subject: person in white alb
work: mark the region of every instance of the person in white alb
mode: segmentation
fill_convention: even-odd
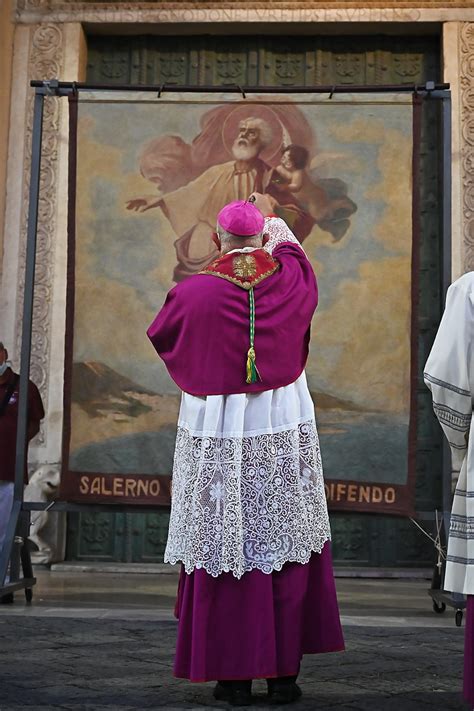
[[[432,392],[434,411],[448,440],[451,449],[453,473],[457,478],[451,516],[444,588],[449,591],[467,595],[467,607],[465,639],[464,697],[474,708],[474,458],[471,431],[474,389],[474,272],[469,272],[452,284],[448,291],[445,311],[434,343],[425,367],[424,380]]]

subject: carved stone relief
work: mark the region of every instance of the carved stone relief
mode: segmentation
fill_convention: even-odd
[[[474,119],[473,115],[474,109],[474,23],[464,23],[461,25],[460,60],[461,114],[461,133],[462,137],[461,150],[462,172],[463,220],[464,266],[465,271],[474,270]]]
[[[250,22],[255,21],[274,22],[334,21],[339,22],[418,21],[423,7],[430,11],[438,8],[473,7],[471,3],[467,5],[461,1],[456,3],[423,2],[389,0],[366,3],[350,0],[327,2],[320,0],[291,0],[284,2],[277,0],[249,0],[231,1],[223,8],[221,0],[159,2],[118,2],[106,3],[59,0],[16,0],[16,20],[22,22],[39,22],[43,19],[51,22],[138,23],[175,22]]]
[[[38,224],[37,249],[31,359],[31,377],[39,388],[47,412],[50,346],[51,306],[53,291],[53,267],[56,225],[58,148],[61,101],[53,97],[46,97],[44,104],[44,112]],[[29,56],[28,78],[51,78],[60,77],[63,58],[63,35],[61,25],[45,24],[32,29]],[[16,352],[20,354],[21,344],[21,317],[23,305],[24,277],[26,250],[27,219],[29,198],[31,147],[34,96],[32,91],[28,98],[25,137],[24,181],[23,186],[17,297],[18,326],[16,336]],[[46,433],[43,427],[35,440],[39,443],[45,444]]]
[[[66,513],[50,513],[46,511],[33,511],[31,515],[31,527],[29,537],[35,548],[31,555],[33,564],[49,564],[63,560],[65,549]],[[25,501],[44,502],[50,502],[58,493],[60,481],[60,468],[59,464],[39,466],[35,469],[25,490]]]

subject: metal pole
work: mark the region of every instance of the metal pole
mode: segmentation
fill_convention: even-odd
[[[4,548],[0,553],[0,582],[8,564],[6,549],[10,550],[20,510],[44,510],[45,502],[29,502],[22,507],[23,476],[19,474],[26,452],[26,432],[27,402],[24,384],[28,377],[31,343],[31,324],[37,213],[39,186],[39,166],[41,155],[41,145],[43,97],[47,95],[66,96],[78,90],[112,91],[219,93],[233,92],[238,93],[280,94],[309,93],[333,94],[342,93],[384,93],[388,92],[411,93],[415,91],[421,95],[442,101],[443,133],[442,179],[443,201],[443,265],[442,286],[444,295],[451,279],[451,101],[448,83],[427,82],[423,85],[339,85],[291,87],[273,86],[267,87],[227,85],[219,86],[196,86],[172,84],[158,85],[138,85],[96,84],[69,82],[59,82],[55,80],[32,80],[29,85],[36,89],[33,140],[30,192],[30,206],[28,228],[28,248],[33,243],[32,270],[28,271],[28,255],[27,260],[27,275],[25,281],[25,311],[26,315],[28,284],[31,289],[31,301],[29,319],[23,318],[22,369],[20,387],[19,426],[23,417],[23,425],[18,431],[18,440],[24,439],[17,450],[15,500]],[[443,465],[443,508],[449,510],[451,498],[451,473],[449,467],[449,480],[447,475],[446,461]],[[59,502],[54,505],[55,510],[70,511],[88,510],[89,504],[73,504]],[[116,510],[144,512],[150,509],[146,506],[124,507],[117,505]],[[103,510],[114,510],[112,506],[103,504]],[[34,187],[34,175],[36,169],[36,191]],[[22,390],[24,394],[23,411],[22,406]],[[427,512],[425,516],[433,516],[432,512]]]
[[[451,250],[452,246],[452,213],[451,209],[452,191],[452,128],[451,105],[451,98],[449,94],[442,99],[442,136],[443,142],[441,184],[442,192],[442,233],[443,237],[442,244],[442,284],[443,306],[444,307],[447,292],[452,280]],[[443,506],[445,525],[449,520],[452,502],[452,473],[450,449],[447,440],[443,436]]]
[[[0,553],[0,585],[4,583],[13,546],[19,516],[23,500],[24,478],[24,469],[26,461],[28,425],[28,392],[31,346],[36,248],[40,177],[42,135],[44,96],[43,92],[35,92],[32,140],[31,167],[27,237],[22,330],[21,363],[19,389],[19,397],[16,450],[14,497],[14,502],[8,525],[4,544]]]
[[[445,298],[447,290],[451,283],[452,278],[451,269],[451,247],[452,216],[451,209],[452,177],[451,175],[452,165],[452,130],[451,107],[451,98],[448,92],[442,99],[442,127],[443,139],[442,172],[443,242],[443,270],[442,281],[443,297]]]
[[[95,84],[85,83],[32,80],[29,85],[49,93],[53,92],[58,95],[64,95],[79,90],[116,91],[145,92],[152,92],[160,95],[171,92],[194,93],[239,93],[243,95],[249,93],[268,94],[322,93],[332,96],[338,93],[382,93],[386,92],[411,94],[415,92],[419,94],[441,92],[449,89],[449,83],[436,83],[432,81],[419,85],[412,84],[358,85],[326,85],[304,86],[246,86],[234,84],[195,86],[191,85],[166,83],[159,85]]]

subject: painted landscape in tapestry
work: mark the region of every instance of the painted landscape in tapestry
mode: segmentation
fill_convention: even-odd
[[[218,210],[231,199],[246,198],[253,189],[271,194],[277,209],[296,233],[315,267],[321,300],[312,326],[312,343],[307,373],[316,408],[326,478],[405,484],[406,480],[409,412],[411,244],[411,175],[412,127],[411,106],[394,103],[300,103],[288,101],[265,104],[237,102],[214,104],[208,100],[200,103],[84,102],[79,106],[74,347],[69,470],[102,473],[170,474],[180,396],[144,334],[172,285],[198,270],[215,256],[210,238]]]

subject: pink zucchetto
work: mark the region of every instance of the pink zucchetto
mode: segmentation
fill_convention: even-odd
[[[238,200],[230,203],[223,207],[219,213],[217,219],[218,224],[226,231],[238,236],[245,237],[255,235],[261,233],[264,227],[265,221],[263,215],[257,207],[248,201]]]

